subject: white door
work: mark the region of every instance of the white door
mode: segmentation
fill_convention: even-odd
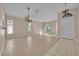
[[[5,29],[2,27],[5,27],[5,19],[4,15],[3,6],[4,5],[0,4],[0,56],[2,54],[3,46],[4,46],[5,36]]]
[[[74,37],[74,27],[75,23],[74,25],[75,21],[74,23],[74,17],[66,17],[62,19],[61,18],[60,25],[60,35],[62,38],[66,38],[73,39]]]

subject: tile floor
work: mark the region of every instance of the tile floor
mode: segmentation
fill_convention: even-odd
[[[62,39],[61,39],[53,46],[51,46],[53,47],[49,49],[48,52],[46,52],[44,56],[79,56],[79,42],[74,40]]]
[[[65,39],[56,39],[55,37],[43,35],[36,34],[34,35],[30,35],[23,37],[18,37],[6,40],[6,42],[3,54],[5,57],[5,55],[8,56],[78,56],[79,54],[79,42],[77,41]]]
[[[5,48],[4,51],[3,55],[10,56],[41,56],[45,54],[57,41],[57,39],[55,37],[42,35],[37,34],[35,35],[30,35],[26,37],[27,36],[23,37],[18,37],[6,40]]]

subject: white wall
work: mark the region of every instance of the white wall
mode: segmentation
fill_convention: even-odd
[[[20,18],[7,15],[6,16],[7,21],[9,18],[9,20],[13,20],[13,34],[9,34],[8,36],[9,38],[14,37],[25,36],[27,33],[27,28],[26,30],[27,26],[27,25],[25,21],[25,20]]]
[[[78,37],[77,35],[79,41],[79,7],[78,9]]]
[[[44,25],[48,24],[48,25],[51,29],[52,32],[49,34],[56,35],[56,21],[52,21],[50,22],[43,22],[43,30],[44,30],[45,26]],[[44,31],[43,31],[43,32],[44,32]]]
[[[20,18],[11,16],[7,16],[8,19],[10,19],[14,20],[14,34],[9,36],[8,34],[9,37],[16,36],[24,36],[28,35],[27,28],[27,24],[25,20]],[[58,25],[56,25],[56,22],[50,21],[52,22],[43,22],[45,23],[42,22],[32,21],[32,33],[36,33],[37,34],[42,32],[43,24],[47,24],[46,23],[50,25],[51,28],[53,28],[53,32],[50,34],[54,34],[59,35],[60,29]],[[75,33],[74,31],[75,35],[74,37],[77,39],[79,38],[79,25],[78,27],[79,23],[79,12],[78,8],[74,8],[76,9],[72,9],[71,11],[75,18]],[[62,12],[58,13],[58,19],[62,19],[61,18],[62,13],[60,13]],[[57,20],[57,22],[58,24],[59,20]],[[59,30],[56,30],[57,29]]]
[[[5,27],[5,16],[3,15],[5,15],[4,11],[4,7],[3,4],[0,4],[0,54],[1,55],[3,50],[5,39],[5,30],[3,29],[1,29],[3,27],[3,23],[4,21],[4,25]]]
[[[9,34],[8,37],[9,38],[15,37],[26,36],[29,34],[27,30],[27,21],[26,23],[25,19],[20,18],[12,16],[6,15],[6,19],[7,19],[13,20],[13,34]],[[42,29],[42,23],[41,22],[33,21],[32,22],[32,33],[37,34],[39,34]]]
[[[40,34],[41,31],[42,33],[42,23],[41,22],[33,21],[32,24],[32,28],[33,32],[32,30],[33,33]]]
[[[78,39],[78,35],[79,37],[78,32],[78,18],[79,20],[78,15],[78,11],[79,13],[78,8],[73,8],[75,9],[70,9],[70,12],[73,14],[75,22],[74,34],[74,38],[75,40]],[[59,24],[60,26],[60,21],[62,18],[62,14],[63,16],[62,12],[60,12],[58,13],[58,17],[57,21],[58,25],[57,24],[58,30],[57,37],[60,37],[60,32],[61,30]]]

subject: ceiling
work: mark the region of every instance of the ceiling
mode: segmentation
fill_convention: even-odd
[[[64,3],[7,3],[3,4],[5,5],[5,10],[7,15],[16,16],[16,17],[25,18],[26,15],[27,17],[27,7],[30,7],[30,15],[32,16],[33,20],[40,21],[41,22],[45,22],[55,20],[57,19],[57,13],[60,12],[65,9],[65,7]],[[79,4],[77,3],[68,3],[67,6],[67,8],[75,8],[79,6]]]

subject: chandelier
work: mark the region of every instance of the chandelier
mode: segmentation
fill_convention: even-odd
[[[25,17],[25,20],[28,22],[32,22],[32,18],[29,14],[29,12],[30,8],[27,8],[28,12],[28,16]]]
[[[67,9],[67,3],[65,3],[65,10],[63,12],[63,17],[68,17],[73,16],[69,11],[69,9]]]

